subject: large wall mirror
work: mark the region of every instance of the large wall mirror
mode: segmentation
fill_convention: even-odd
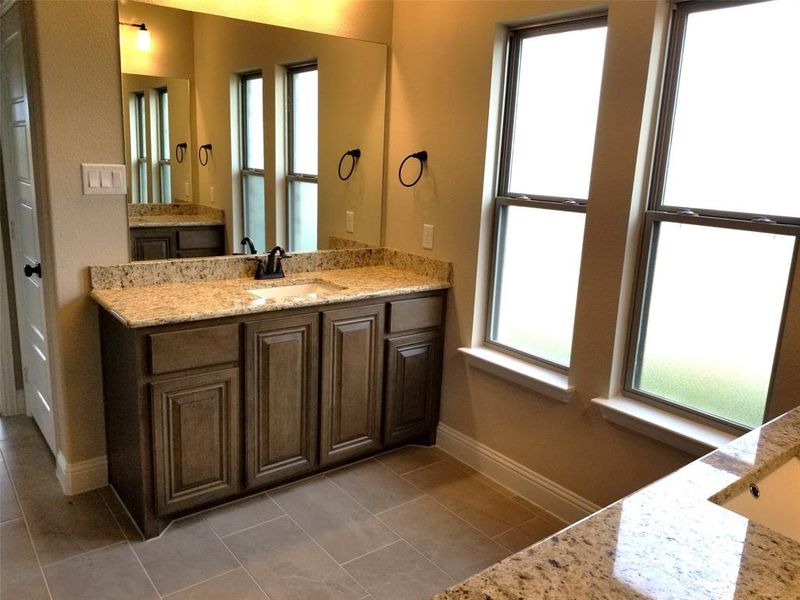
[[[387,46],[383,45],[129,1],[119,4],[121,67],[132,260],[187,257],[246,252],[251,248],[239,242],[247,236],[259,253],[279,245],[293,252],[364,245],[380,245],[382,203]]]

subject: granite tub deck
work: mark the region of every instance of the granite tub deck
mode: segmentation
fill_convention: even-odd
[[[629,598],[663,600],[683,600],[757,598],[800,599],[800,543],[738,515],[708,500],[723,502],[800,452],[800,407],[532,547],[518,553],[434,597],[438,600],[513,600],[540,598],[589,599]]]

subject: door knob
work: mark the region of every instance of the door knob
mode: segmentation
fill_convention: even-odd
[[[24,273],[27,277],[31,277],[35,273],[41,280],[41,263],[37,263],[35,267],[31,267],[31,266],[26,264],[24,267]]]

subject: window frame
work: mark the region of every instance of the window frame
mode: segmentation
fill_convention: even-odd
[[[637,368],[644,351],[652,283],[658,244],[659,223],[668,222],[791,236],[795,238],[773,361],[763,415],[768,414],[777,364],[777,354],[782,341],[798,255],[800,218],[764,214],[717,210],[662,204],[666,181],[674,116],[677,99],[687,21],[691,13],[759,3],[766,0],[686,0],[675,3],[672,13],[652,157],[650,180],[643,220],[641,244],[639,253],[623,375],[623,391],[625,395],[647,404],[735,434],[751,431],[751,427],[636,388]]]
[[[157,119],[158,127],[157,131],[158,149],[159,180],[160,200],[162,204],[172,204],[171,177],[171,169],[170,148],[168,139],[169,135],[169,125],[168,114],[166,115],[164,99],[166,99],[168,108],[168,87],[156,88]],[[170,172],[170,190],[165,200],[164,175],[165,171]],[[165,124],[167,134],[165,139]],[[165,115],[167,118],[165,122]]]
[[[311,183],[317,186],[317,195],[319,191],[319,174],[308,174],[295,171],[294,166],[294,75],[311,71],[319,71],[318,60],[311,61],[286,66],[286,175],[286,187],[287,223],[286,232],[288,249],[294,251],[293,229],[291,225],[294,218],[294,206],[292,200],[292,189],[294,183]]]
[[[243,235],[250,236],[250,231],[248,222],[247,197],[247,177],[261,177],[264,181],[264,169],[252,168],[248,166],[247,150],[249,137],[248,132],[247,109],[247,82],[256,79],[262,79],[262,103],[263,101],[263,74],[261,70],[253,70],[239,74],[239,111],[240,175],[240,198]],[[267,239],[266,223],[267,219],[266,208],[266,198],[264,198],[264,216],[265,224],[264,239]],[[263,253],[267,248],[261,248]],[[262,129],[261,136],[265,135]]]
[[[508,188],[512,155],[522,44],[525,38],[608,26],[608,10],[585,13],[568,18],[548,21],[509,29],[507,48],[501,133],[499,142],[496,195],[493,202],[493,226],[488,294],[483,345],[489,348],[536,365],[566,374],[570,371],[568,366],[523,351],[492,339],[499,314],[499,299],[504,256],[503,252],[506,224],[503,210],[510,206],[566,211],[586,214],[588,199],[549,196],[529,193],[510,192]]]
[[[147,115],[146,96],[144,91],[132,92],[134,111],[133,111],[135,123],[134,128],[136,140],[134,146],[136,150],[136,189],[137,203],[146,205],[149,201],[148,186],[149,188],[148,175],[147,130]]]

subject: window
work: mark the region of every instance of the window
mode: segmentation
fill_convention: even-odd
[[[166,204],[172,202],[171,177],[170,146],[169,133],[169,111],[168,92],[166,88],[157,89],[158,115],[158,135],[159,163],[160,197],[160,202]]]
[[[263,116],[263,81],[261,72],[253,72],[241,76],[240,94],[241,98],[241,163],[243,227],[244,235],[250,237],[258,250],[262,252],[266,250],[266,225],[264,179],[264,139]]]
[[[487,345],[566,371],[569,364],[586,206],[588,198],[606,35],[606,18],[594,16],[511,31],[509,47],[509,60],[500,163],[498,196],[495,201],[495,247]]]
[[[293,251],[317,251],[318,146],[318,71],[316,63],[299,66],[287,68],[288,101],[287,136],[288,157],[287,166],[289,236],[288,241],[289,249]]]
[[[146,115],[145,94],[141,92],[135,92],[132,97],[133,105],[131,128],[133,134],[135,155],[134,160],[136,167],[134,173],[134,186],[133,195],[138,203],[144,204],[148,203],[148,182],[147,173],[148,169],[147,148],[147,136]]]
[[[800,44],[795,25],[800,17],[800,4],[792,0],[776,0],[755,3],[689,2],[679,4],[674,17],[648,208],[625,389],[645,400],[661,403],[740,428],[755,427],[763,421],[795,250],[800,212],[797,166],[800,162],[800,112]]]

